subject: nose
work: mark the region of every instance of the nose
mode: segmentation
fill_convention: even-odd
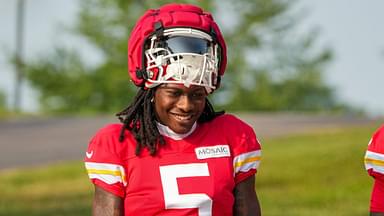
[[[189,95],[182,95],[181,98],[180,96],[176,105],[178,109],[179,109],[183,112],[191,112],[193,110],[194,106],[193,101],[187,96]]]

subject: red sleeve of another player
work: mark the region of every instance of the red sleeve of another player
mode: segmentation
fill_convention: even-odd
[[[118,196],[123,197],[125,194],[124,189],[127,183],[126,180],[126,169],[123,162],[120,154],[121,150],[122,143],[118,142],[118,133],[119,129],[118,125],[110,125],[100,130],[92,139],[89,144],[86,154],[85,160],[85,164],[89,177],[94,184]]]
[[[383,182],[384,180],[384,126],[383,126],[377,130],[374,134],[369,142],[367,150],[364,159],[365,167],[369,174],[375,178],[383,178]]]
[[[380,127],[374,134],[369,142],[367,150],[365,156],[364,160],[365,166],[370,176],[374,177],[374,184],[371,196],[370,209],[371,212],[384,212],[384,126]]]
[[[261,147],[252,128],[248,125],[240,120],[236,119],[238,121],[234,121],[231,123],[232,127],[230,127],[233,131],[231,142],[231,144],[234,156],[233,163],[235,183],[237,184],[242,181],[256,173],[259,166],[260,161],[261,157]]]
[[[375,180],[371,196],[370,209],[371,212],[383,212],[384,214],[384,181],[381,179],[375,179]]]

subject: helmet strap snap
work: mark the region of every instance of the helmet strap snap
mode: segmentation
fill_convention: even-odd
[[[164,27],[161,21],[158,21],[154,23],[155,35],[156,33],[157,38],[161,38],[163,35],[164,31]]]

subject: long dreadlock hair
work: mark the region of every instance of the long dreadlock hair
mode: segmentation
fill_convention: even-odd
[[[117,118],[124,124],[120,132],[119,140],[121,143],[124,139],[125,130],[131,131],[135,138],[137,142],[135,152],[138,156],[143,148],[147,148],[150,152],[151,155],[155,155],[158,148],[164,145],[165,141],[163,137],[159,132],[157,127],[155,113],[153,105],[152,100],[154,96],[156,88],[152,88],[147,90],[140,88],[135,97],[133,101],[130,105],[120,112],[116,114]],[[205,107],[203,111],[197,121],[201,123],[210,121],[216,117],[225,113],[225,111],[215,112],[213,106],[206,97]]]

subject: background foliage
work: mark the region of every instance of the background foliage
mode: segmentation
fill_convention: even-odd
[[[297,34],[296,26],[300,18],[300,13],[294,13],[294,2],[279,0],[205,1],[189,0],[180,2],[196,4],[213,13],[223,32],[228,46],[228,56],[229,62],[221,89],[211,96],[214,103],[221,108],[232,110],[253,111],[279,111],[283,110],[316,111],[325,110],[329,111],[346,110],[346,106],[337,102],[334,96],[333,89],[324,82],[322,73],[325,65],[332,57],[330,49],[316,47],[316,32],[308,32],[308,34]],[[101,0],[100,0],[83,0],[76,24],[72,29],[72,33],[83,38],[101,53],[104,60],[97,65],[88,66],[77,50],[70,50],[64,47],[58,47],[46,55],[28,62],[26,68],[28,78],[34,87],[40,91],[40,99],[43,111],[58,113],[101,112],[115,112],[126,106],[135,94],[136,88],[129,81],[127,74],[127,39],[132,28],[137,19],[147,8],[155,8],[170,1]]]
[[[4,93],[0,91],[0,117],[2,112],[3,114],[6,110],[6,97]]]

